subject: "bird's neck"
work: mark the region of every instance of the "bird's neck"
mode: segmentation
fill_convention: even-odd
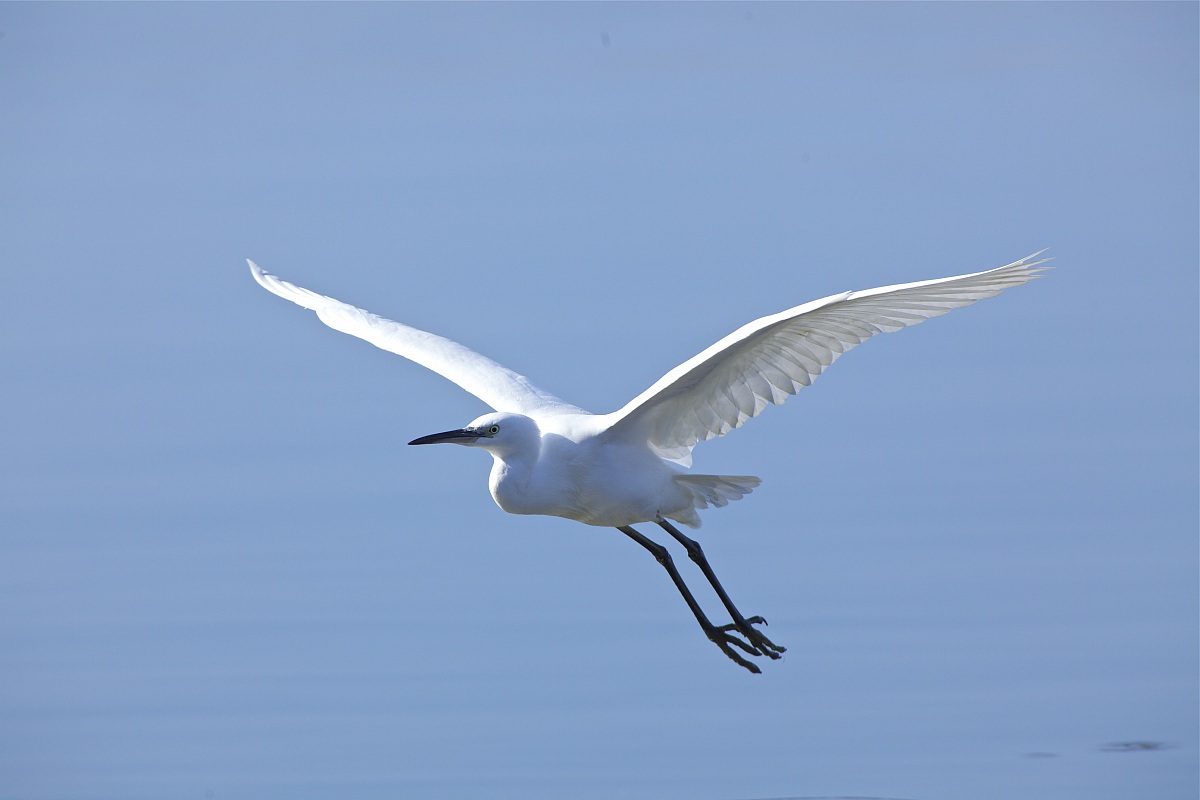
[[[520,514],[539,513],[526,508],[533,499],[530,489],[537,456],[531,454],[509,453],[503,455],[492,453],[494,461],[490,476],[489,487],[494,500],[500,508],[509,513]]]

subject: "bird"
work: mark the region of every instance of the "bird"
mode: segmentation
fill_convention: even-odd
[[[493,459],[489,481],[490,495],[503,512],[561,517],[592,526],[616,529],[649,552],[667,573],[708,639],[736,664],[756,674],[762,670],[751,658],[779,659],[787,649],[766,637],[762,615],[743,616],[719,581],[699,543],[675,527],[699,528],[701,510],[739,500],[761,484],[758,476],[690,474],[693,448],[700,442],[722,436],[807,387],[844,353],[879,333],[895,332],[1030,281],[1045,269],[1044,250],[1004,266],[986,271],[832,295],[751,321],[673,369],[618,410],[605,414],[590,413],[538,387],[531,380],[452,340],[396,322],[288,282],[247,260],[254,279],[267,290],[313,312],[329,327],[364,340],[442,375],[493,409],[463,426],[415,438],[408,445],[454,444],[486,451]],[[632,527],[654,523],[680,544],[705,577],[732,621],[713,624],[680,574],[667,548]]]

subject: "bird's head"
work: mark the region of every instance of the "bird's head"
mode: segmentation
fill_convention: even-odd
[[[485,448],[497,456],[536,448],[540,439],[540,431],[535,421],[524,415],[505,412],[496,412],[481,416],[462,428],[420,437],[409,442],[410,445],[448,443]]]

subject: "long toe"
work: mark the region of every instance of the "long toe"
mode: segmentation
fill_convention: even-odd
[[[747,637],[755,646],[771,659],[779,659],[787,648],[781,645],[777,645],[764,635],[754,630],[754,636]]]
[[[746,645],[734,637],[726,637],[724,638],[714,638],[713,640],[727,657],[754,674],[761,674],[761,669],[755,664],[745,659],[730,647],[731,643],[753,655],[759,655],[745,646]]]

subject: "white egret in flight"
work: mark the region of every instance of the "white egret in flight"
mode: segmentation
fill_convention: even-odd
[[[286,282],[249,262],[254,278],[269,291],[312,311],[329,327],[360,338],[439,373],[483,401],[494,410],[457,429],[416,438],[408,444],[452,443],[486,450],[494,458],[489,486],[496,504],[508,513],[561,516],[593,526],[614,527],[652,553],[667,572],[706,634],[731,660],[755,673],[761,670],[744,656],[778,659],[786,648],[772,643],[757,626],[767,624],[761,616],[743,617],[718,580],[698,543],[675,528],[672,521],[699,528],[698,510],[739,499],[760,484],[758,477],[688,474],[694,445],[724,434],[808,385],[843,353],[880,332],[893,332],[1027,282],[1038,273],[1036,255],[984,272],[833,295],[751,322],[672,370],[618,411],[596,415],[559,399],[518,374],[454,341],[404,325]],[[717,626],[708,619],[678,572],[667,549],[631,527],[639,523],[655,523],[680,543],[703,573],[733,621]]]

